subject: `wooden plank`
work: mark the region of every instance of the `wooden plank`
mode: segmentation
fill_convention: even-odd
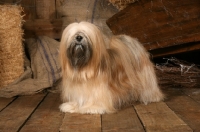
[[[200,105],[200,88],[191,88],[193,89],[190,88],[188,89],[182,89],[184,93],[190,97],[191,98],[198,102]]]
[[[15,98],[4,98],[0,97],[0,110],[1,112],[3,108],[4,109],[8,104],[12,102]]]
[[[181,92],[181,90],[182,89],[173,91],[174,93],[175,94],[180,94],[174,97],[169,96],[167,100],[166,99],[166,103],[176,114],[192,128],[195,132],[200,131],[200,104],[189,97],[179,92]]]
[[[56,0],[55,3],[56,3],[55,8],[56,6],[56,17],[57,19],[62,18],[62,16],[58,11],[60,7],[64,4],[64,0]]]
[[[23,28],[25,29],[25,38],[28,38],[38,36],[44,36],[44,35],[49,37],[54,38],[56,39],[61,38],[62,30],[62,20],[60,19],[48,20],[37,19],[30,21],[26,21],[24,24]]]
[[[36,8],[36,18],[39,19],[55,19],[56,17],[55,2],[55,0],[35,0],[36,4],[35,2]]]
[[[148,50],[153,50],[173,46],[187,43],[192,42],[200,42],[200,7],[199,9],[200,4],[200,0],[184,0],[182,3],[177,0],[156,0],[152,1],[146,0],[140,0],[131,5],[125,9],[114,15],[114,16],[107,20],[108,25],[114,34],[126,34],[139,39],[144,45]]]
[[[192,43],[184,44],[176,46],[174,46],[166,48],[162,48],[154,50],[151,50],[150,52],[153,56],[154,57],[159,57],[168,55],[172,55],[174,54],[187,52],[192,51],[200,50],[200,42],[195,42],[197,43]]]
[[[2,0],[1,2],[0,0],[0,4],[13,4],[14,2],[14,0]]]
[[[36,7],[35,2],[35,0],[21,0],[21,2],[20,3],[24,10],[25,17],[24,15],[23,19],[26,20],[32,20],[36,18],[36,12],[35,7],[36,9],[35,5]]]
[[[85,132],[101,132],[101,115],[95,114],[97,115],[83,114],[76,114],[66,113],[64,118],[63,121],[63,122],[60,128],[60,132],[74,132],[78,131]]]
[[[73,22],[87,21],[91,22],[91,20],[92,16],[95,3],[95,0],[87,0],[81,1],[71,0],[67,0],[69,1],[64,2],[62,6],[59,8],[59,12],[62,14],[64,22],[64,25],[62,26],[66,27],[69,24]]]
[[[160,103],[151,103],[147,105],[141,104],[134,105],[135,108],[144,126],[146,131],[151,132],[178,132],[176,131],[185,132],[192,132],[192,129],[183,121],[163,102],[158,102]]]
[[[11,104],[2,111],[0,113],[0,130],[4,132],[9,131],[18,131],[18,130],[32,113],[34,110],[44,97],[44,94],[36,94],[38,95],[27,96],[23,96],[19,97]]]
[[[24,126],[21,130],[20,132],[34,132],[38,131],[45,132],[54,132],[58,131],[63,119],[64,115],[63,113],[59,111],[59,106],[61,103],[60,99],[60,95],[58,94],[49,93],[42,103],[33,114],[31,117]]]
[[[133,107],[130,107],[119,111],[116,113],[112,114],[108,114],[102,115],[102,131],[105,132],[109,132],[113,131],[122,132],[128,131],[139,132],[144,132],[143,126],[142,125],[139,120],[135,111]]]

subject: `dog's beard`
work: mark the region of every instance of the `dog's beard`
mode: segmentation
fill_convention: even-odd
[[[69,59],[70,63],[73,68],[79,69],[85,66],[90,60],[92,56],[92,49],[89,41],[87,37],[82,33],[78,33],[76,34],[75,34],[71,42],[69,47],[67,49],[67,56]]]

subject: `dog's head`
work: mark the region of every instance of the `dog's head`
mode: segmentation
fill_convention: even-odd
[[[74,70],[79,70],[79,71],[87,68],[89,69],[97,67],[101,61],[102,57],[106,52],[106,46],[103,37],[103,35],[99,29],[94,25],[90,23],[86,22],[82,22],[78,23],[73,23],[69,25],[64,29],[60,45],[60,53],[62,69],[65,70],[68,66],[68,69]]]
[[[70,41],[69,45],[66,50],[66,53],[70,63],[72,67],[77,68],[81,68],[85,66],[90,60],[92,56],[92,47],[90,39],[82,32],[78,32],[74,34]]]

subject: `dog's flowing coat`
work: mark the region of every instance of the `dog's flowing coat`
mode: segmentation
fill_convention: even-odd
[[[103,35],[101,31],[97,27],[90,23],[86,22],[81,22],[79,23],[71,23],[63,32],[60,47],[60,58],[62,69],[62,98],[64,102],[60,107],[61,112],[80,113],[101,114],[114,112],[122,106],[138,100],[146,104],[152,102],[157,102],[163,99],[163,95],[158,86],[153,64],[149,61],[149,56],[147,52],[144,48],[137,40],[125,35],[114,36],[110,39]]]

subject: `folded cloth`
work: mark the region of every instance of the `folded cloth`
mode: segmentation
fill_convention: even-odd
[[[53,87],[56,83],[61,77],[61,69],[58,57],[59,47],[59,42],[51,38],[45,36],[41,36],[37,38],[33,38],[25,40],[25,47],[26,51],[25,62],[25,72],[17,79],[13,82],[7,86],[0,89],[0,97],[11,97],[19,95],[25,95],[37,93],[47,88]]]

